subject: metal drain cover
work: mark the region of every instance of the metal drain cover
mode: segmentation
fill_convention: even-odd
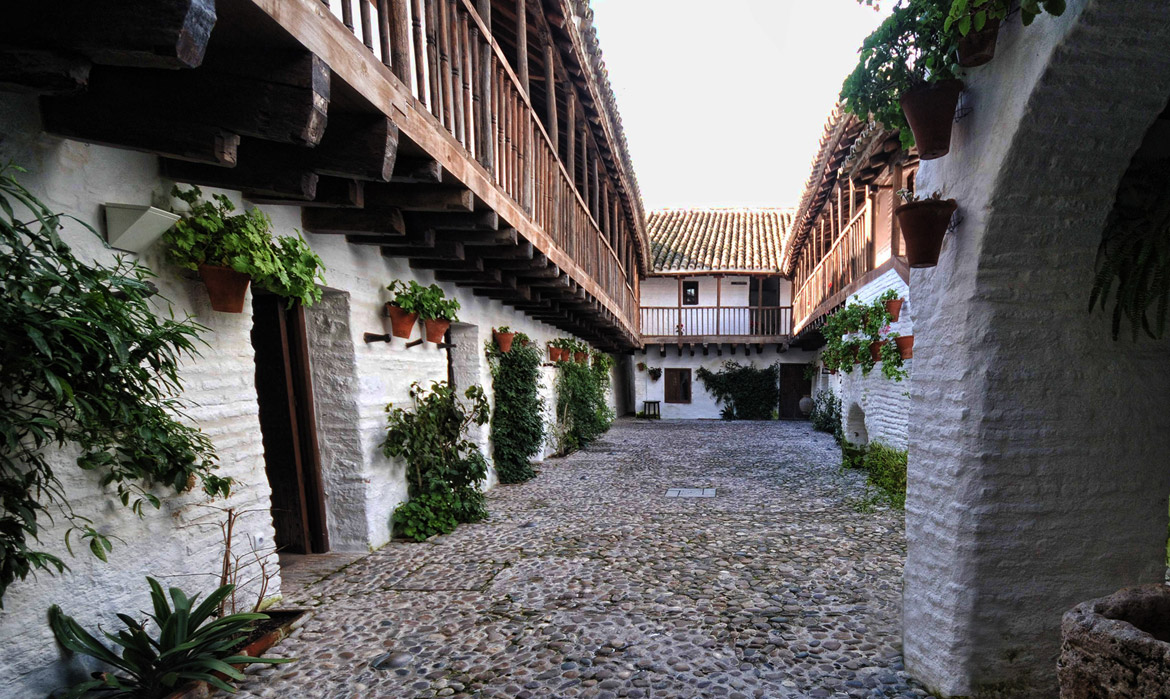
[[[672,488],[667,490],[666,497],[671,498],[712,498],[716,496],[716,488]]]

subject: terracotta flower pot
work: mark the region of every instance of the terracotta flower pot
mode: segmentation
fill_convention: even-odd
[[[494,339],[499,348],[502,353],[509,353],[511,349],[516,333],[512,332],[500,332],[493,329],[493,333]]]
[[[861,361],[860,356],[860,346],[855,345],[852,347],[853,353],[853,364],[859,364]]]
[[[560,348],[551,346],[548,348],[549,352],[550,361],[554,362],[558,362],[564,360],[564,351]]]
[[[942,242],[953,214],[957,208],[957,202],[953,199],[916,201],[896,207],[895,212],[905,243],[907,259],[910,267],[915,268],[933,267],[937,264]]]
[[[588,360],[588,352],[576,352],[572,354],[574,359],[578,364],[586,364]]]
[[[973,31],[958,40],[958,62],[961,67],[970,68],[980,66],[990,62],[994,58],[996,45],[1001,23],[999,19],[988,19],[983,29],[979,31]]]
[[[911,359],[913,356],[913,352],[914,336],[912,335],[895,337],[895,344],[902,359]]]
[[[206,286],[212,309],[219,312],[232,313],[243,313],[246,293],[250,283],[250,277],[246,274],[238,272],[228,267],[205,264],[201,264],[198,268],[199,275]]]
[[[426,338],[429,342],[438,344],[444,342],[444,337],[452,322],[445,319],[425,319],[425,324]]]
[[[875,362],[881,361],[881,347],[888,341],[884,341],[870,342],[869,349],[872,360]]]
[[[386,303],[386,314],[391,319],[392,331],[393,336],[401,338],[408,338],[410,337],[418,317],[418,313],[409,313],[403,310],[402,308],[391,303]]]
[[[900,317],[900,312],[904,302],[904,299],[894,299],[892,300],[888,300],[884,302],[885,307],[890,317],[890,322],[897,322]]]
[[[963,88],[963,82],[954,78],[912,88],[900,97],[901,106],[913,133],[921,161],[943,157],[949,152],[952,127],[959,96]]]

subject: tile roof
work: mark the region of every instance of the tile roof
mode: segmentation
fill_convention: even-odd
[[[647,227],[651,243],[652,273],[739,271],[778,272],[780,268],[780,254],[792,220],[793,210],[776,208],[715,208],[711,209],[664,209],[649,212]]]

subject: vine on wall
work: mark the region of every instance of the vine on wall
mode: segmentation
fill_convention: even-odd
[[[388,431],[382,446],[386,457],[402,457],[407,463],[406,476],[410,500],[398,507],[393,514],[393,527],[397,534],[420,542],[433,535],[451,533],[458,524],[480,521],[487,516],[480,484],[487,476],[487,462],[477,445],[466,437],[470,424],[483,425],[488,421],[488,405],[482,387],[472,386],[464,393],[468,406],[460,401],[455,389],[445,382],[433,382],[429,389],[416,382],[411,386],[410,397],[414,405],[413,411],[387,405]]]
[[[68,567],[58,556],[34,549],[43,515],[54,509],[69,523],[65,543],[77,532],[93,554],[104,561],[113,544],[72,508],[44,448],[74,444],[79,448],[78,467],[100,474],[100,486],[113,486],[115,498],[141,516],[147,504],[158,509],[161,500],[148,489],[158,484],[182,494],[200,484],[208,495],[227,495],[232,481],[214,474],[216,455],[207,435],[183,422],[179,365],[184,357],[193,357],[202,327],[189,319],[159,319],[147,299],[154,294],[150,271],[121,257],[111,265],[80,261],[59,237],[64,216],[52,212],[13,178],[14,166],[0,167],[0,386],[0,571],[0,601],[9,584],[36,570],[61,572]]]
[[[720,417],[726,420],[766,420],[775,418],[779,402],[779,363],[761,369],[751,365],[743,365],[728,359],[717,373],[701,367],[696,375],[718,404],[724,404]]]
[[[539,370],[544,354],[522,333],[516,333],[510,352],[502,353],[493,341],[488,341],[487,352],[491,366],[495,404],[491,419],[491,433],[494,463],[501,483],[520,483],[535,476],[530,459],[539,453],[544,437],[544,425],[543,418],[544,402],[539,392]]]
[[[606,394],[610,384],[610,372],[614,365],[614,359],[602,353],[594,352],[590,363],[562,362],[557,365],[556,410],[558,425],[558,452],[564,454],[586,446],[609,429],[615,416],[606,399]]]

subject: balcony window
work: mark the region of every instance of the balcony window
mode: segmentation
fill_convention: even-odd
[[[694,306],[699,304],[699,286],[697,281],[683,281],[683,305]]]

